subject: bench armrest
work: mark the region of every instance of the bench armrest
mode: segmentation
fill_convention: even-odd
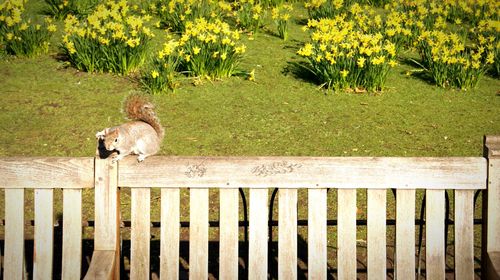
[[[112,250],[95,250],[93,254],[90,266],[84,278],[85,280],[102,279],[119,279],[119,272],[116,267],[116,252]]]

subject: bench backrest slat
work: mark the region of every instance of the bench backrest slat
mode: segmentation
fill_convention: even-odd
[[[337,237],[337,255],[338,277],[340,279],[356,279],[356,266],[357,262],[356,247],[356,215],[357,211],[356,204],[356,189],[338,189],[338,218]]]
[[[33,279],[52,279],[53,242],[53,227],[54,223],[53,210],[53,189],[35,189],[34,194],[34,209],[35,217],[34,238],[33,269]]]
[[[426,190],[426,224],[425,228],[426,244],[426,275],[428,275],[427,279],[445,279],[445,199],[445,190]]]
[[[238,189],[220,189],[220,243],[219,278],[222,279],[238,279],[238,255],[239,227],[238,223],[239,219],[239,193]]]
[[[474,211],[474,190],[455,190],[455,222],[454,226],[455,230],[455,268],[456,280],[465,280],[474,279]]]
[[[77,279],[81,278],[82,245],[82,189],[63,189],[63,238],[62,259],[64,260],[62,263],[62,280]]]
[[[268,268],[266,264],[268,263],[268,189],[250,189],[249,208],[249,254],[248,279],[267,279]]]
[[[367,256],[368,274],[370,279],[386,279],[386,199],[387,191],[384,189],[369,189],[367,192],[367,208],[370,209],[367,213]]]
[[[160,236],[160,274],[161,280],[173,279],[174,280],[179,279],[179,267],[180,235],[180,189],[165,189],[167,188],[161,190],[161,222],[162,226]]]
[[[132,188],[131,191],[131,257],[131,262],[130,275],[131,279],[148,279],[150,274],[150,189]]]
[[[310,279],[327,279],[327,222],[326,224],[327,216],[327,189],[309,189],[308,192],[308,275],[310,275]]]
[[[190,215],[189,246],[189,279],[208,279],[208,241],[209,219],[208,208],[209,210],[209,192],[208,188],[202,188],[198,189],[190,189]]]
[[[408,190],[398,189],[396,192],[396,250],[395,254],[396,274],[396,279],[400,279],[415,280],[415,198],[415,190]]]
[[[23,279],[24,269],[24,189],[5,189],[5,235],[4,258],[4,275],[3,279],[19,280]]]
[[[297,279],[297,252],[298,254],[297,245],[297,189],[281,189],[278,193],[278,202],[279,206],[278,213],[278,273],[278,279]]]

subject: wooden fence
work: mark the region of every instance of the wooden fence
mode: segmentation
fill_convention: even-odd
[[[209,278],[209,219],[209,188],[220,188],[220,198],[219,275],[220,279],[238,279],[239,188],[249,189],[248,279],[264,279],[268,278],[268,216],[269,188],[278,188],[278,279],[297,279],[297,195],[298,189],[308,189],[307,274],[309,279],[327,279],[327,188],[338,189],[337,238],[337,279],[356,279],[356,189],[367,189],[367,274],[369,279],[386,279],[386,189],[396,189],[396,222],[395,275],[397,279],[415,279],[416,272],[415,249],[415,193],[417,189],[426,189],[425,243],[426,279],[445,279],[445,191],[454,189],[454,217],[455,279],[474,279],[474,256],[473,207],[475,190],[483,190],[483,226],[481,274],[484,279],[499,279],[500,259],[500,136],[486,137],[484,157],[408,158],[345,157],[323,158],[299,157],[153,157],[140,164],[131,157],[114,164],[107,159],[79,158],[0,158],[0,187],[5,189],[5,230],[3,269],[4,279],[23,279],[25,270],[24,241],[24,191],[33,187],[35,218],[33,268],[33,279],[53,279],[53,263],[54,189],[63,188],[63,228],[62,279],[80,279],[82,272],[82,188],[95,188],[95,221],[94,252],[85,279],[120,279],[120,188],[131,188],[131,224],[130,279],[146,279],[150,278],[150,196],[152,187],[161,189],[160,279],[179,279],[180,209],[180,189],[189,188],[190,197],[189,226],[189,279],[205,279]]]

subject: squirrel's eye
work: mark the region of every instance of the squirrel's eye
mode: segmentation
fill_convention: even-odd
[[[118,142],[118,138],[117,137],[114,141],[115,143]]]

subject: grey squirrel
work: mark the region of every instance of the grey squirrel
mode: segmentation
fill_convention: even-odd
[[[110,127],[96,133],[96,137],[104,146],[107,151],[115,151],[119,154],[115,154],[112,159],[115,162],[130,154],[134,154],[138,155],[137,159],[140,163],[147,157],[157,153],[160,149],[160,146],[164,137],[164,128],[161,126],[160,121],[154,110],[154,105],[150,102],[146,96],[140,94],[132,93],[125,100],[123,110],[130,122],[127,122],[118,126]]]

